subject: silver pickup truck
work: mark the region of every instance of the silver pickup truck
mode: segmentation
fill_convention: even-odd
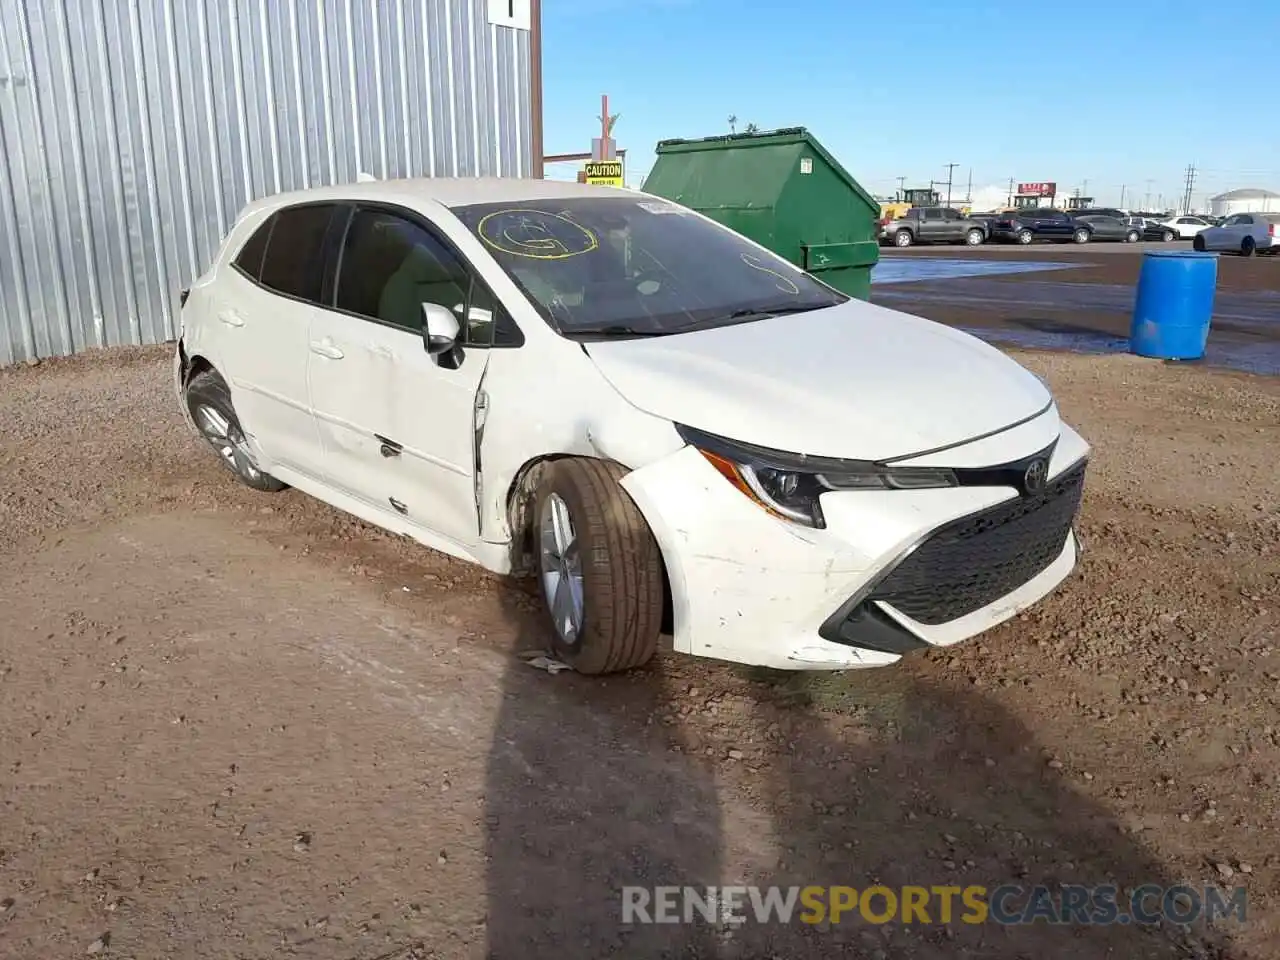
[[[913,207],[895,219],[883,219],[880,223],[880,241],[900,247],[908,247],[916,243],[944,243],[980,245],[988,238],[988,225],[984,221],[967,218],[955,209],[940,207]]]

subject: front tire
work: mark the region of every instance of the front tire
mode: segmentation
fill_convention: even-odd
[[[1247,235],[1242,242],[1241,249],[1241,255],[1244,257],[1252,257],[1256,249],[1256,243],[1253,237]]]
[[[1125,243],[1135,243],[1139,241],[1140,237],[1139,233],[1136,231],[1131,231],[1126,234],[1125,239]]]
[[[1084,228],[1080,228],[1074,231],[1073,240],[1076,244],[1083,244],[1089,242],[1090,238],[1090,231]]]
[[[1193,239],[1193,249],[1198,252],[1206,252],[1206,246],[1204,238],[1197,234]]]
[[[543,598],[552,627],[553,648],[557,656],[581,673],[594,675],[624,671],[646,664],[656,651],[664,613],[663,571],[660,551],[641,512],[618,482],[628,472],[619,464],[591,459],[567,459],[554,462],[544,470],[537,489],[534,516],[534,532]]]
[[[897,231],[894,237],[894,242],[897,247],[904,248],[912,246],[914,239],[912,233],[908,230],[903,229]]]
[[[203,437],[218,454],[220,462],[243,483],[254,489],[265,492],[277,492],[286,488],[286,484],[264,472],[258,466],[232,404],[229,388],[221,376],[213,370],[205,370],[193,376],[186,386],[184,396],[191,419]]]
[[[983,231],[975,228],[968,231],[965,238],[966,245],[973,246],[983,245],[985,239],[985,235]]]
[[[1035,237],[1029,229],[1021,229],[1017,235],[1017,242],[1023,245],[1030,245]]]
[[[1171,231],[1164,231],[1161,236],[1162,242],[1171,242],[1177,239],[1177,235]]]

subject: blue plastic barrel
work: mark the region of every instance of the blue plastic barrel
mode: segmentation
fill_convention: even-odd
[[[1193,360],[1203,357],[1209,332],[1216,289],[1218,254],[1183,251],[1153,251],[1145,254],[1137,290],[1130,334],[1130,350],[1137,355],[1162,359]]]

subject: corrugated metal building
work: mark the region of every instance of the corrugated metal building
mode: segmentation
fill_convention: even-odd
[[[362,172],[382,178],[406,176],[531,175],[529,0],[132,0],[0,0],[0,364],[111,345],[159,342],[176,336],[176,293],[207,266],[244,203],[285,190],[352,181]]]

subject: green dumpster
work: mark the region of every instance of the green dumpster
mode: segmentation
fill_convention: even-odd
[[[880,206],[805,128],[793,128],[764,133],[730,135],[691,140],[665,140],[657,145],[657,160],[642,190],[687,206],[748,237],[843,292],[864,299],[869,299],[871,270],[879,259],[878,230]]]

